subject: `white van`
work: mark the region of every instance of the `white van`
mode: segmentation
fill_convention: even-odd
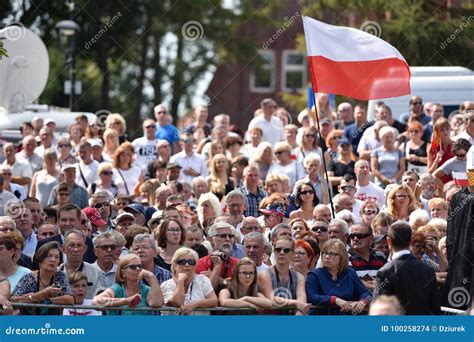
[[[422,98],[424,103],[429,102],[435,102],[443,105],[446,117],[452,112],[459,109],[460,104],[464,101],[469,100],[474,100],[474,72],[466,68],[458,67],[414,67],[410,69],[412,76],[410,80],[411,95],[386,99],[370,100],[368,104],[368,114],[371,121],[374,117],[376,103],[382,101],[392,109],[393,117],[397,119],[403,114],[409,112],[409,103],[410,97],[416,95]]]

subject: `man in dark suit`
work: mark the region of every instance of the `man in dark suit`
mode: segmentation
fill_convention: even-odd
[[[376,282],[375,295],[395,295],[399,300],[403,309],[407,315],[429,315],[440,314],[440,307],[435,272],[425,264],[412,255],[409,249],[412,234],[412,230],[409,224],[404,221],[397,221],[390,226],[388,233],[387,241],[391,254],[391,261],[378,270],[376,277]]]
[[[81,225],[80,219],[81,217],[81,209],[73,204],[67,204],[58,209],[57,215],[57,225],[59,226],[61,234],[54,236],[38,242],[37,249],[42,245],[48,242],[52,241],[56,241],[63,245],[66,232],[73,229],[80,229]],[[92,241],[88,236],[86,239],[87,250],[84,256],[84,261],[89,263],[93,263],[96,261],[96,257]]]

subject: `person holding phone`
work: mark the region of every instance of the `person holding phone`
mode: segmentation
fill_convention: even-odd
[[[145,270],[138,255],[134,254],[129,254],[119,259],[117,270],[115,276],[115,282],[111,287],[106,289],[105,291],[94,297],[92,304],[111,307],[128,306],[131,308],[140,307],[160,308],[163,304],[163,298],[159,283],[156,277],[152,272]],[[121,313],[123,315],[147,315],[149,312],[141,311],[126,310]],[[109,310],[106,315],[116,315],[120,313],[115,310]],[[150,286],[143,284],[144,279]]]
[[[59,242],[53,241],[44,244],[38,249],[33,258],[33,263],[39,266],[39,270],[24,275],[19,281],[12,295],[12,301],[21,303],[46,304],[57,304],[70,305],[74,304],[73,293],[65,273],[57,270],[62,258]],[[39,309],[21,308],[21,315],[61,315],[62,309],[53,309],[43,308]]]

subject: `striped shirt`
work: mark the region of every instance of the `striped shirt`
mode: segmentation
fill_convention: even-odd
[[[369,260],[366,260],[355,252],[351,247],[349,250],[349,260],[353,268],[356,272],[360,279],[367,275],[375,278],[378,269],[380,269],[387,261],[383,253],[371,249],[369,253]]]
[[[245,195],[246,201],[246,208],[243,214],[245,217],[254,216],[252,217],[257,217],[260,215],[258,209],[259,209],[259,205],[262,199],[267,196],[267,193],[260,187],[257,188],[257,193],[255,194],[250,192],[248,188],[245,185],[240,188],[241,192]]]

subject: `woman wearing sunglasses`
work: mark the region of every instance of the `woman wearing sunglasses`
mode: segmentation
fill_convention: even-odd
[[[259,276],[259,286],[262,292],[267,298],[271,299],[274,305],[280,307],[296,306],[296,314],[299,315],[309,313],[310,304],[306,302],[305,279],[300,273],[289,269],[295,254],[295,243],[290,237],[281,237],[276,241],[274,249],[276,263],[263,272]],[[286,311],[276,312],[276,314],[293,314],[295,311]]]
[[[93,298],[93,304],[111,307],[128,306],[131,308],[140,307],[160,308],[163,304],[163,297],[161,292],[160,285],[155,275],[151,272],[144,269],[140,259],[136,254],[129,254],[119,259],[117,270],[115,276],[115,282],[111,287]],[[121,313],[123,315],[142,315],[149,313],[142,311],[132,311],[126,310]],[[109,315],[117,315],[119,311],[111,310],[106,312]],[[145,285],[141,280],[146,280],[150,286]]]
[[[298,206],[298,209],[291,212],[290,219],[294,219],[299,218],[304,220],[310,226],[313,222],[313,210],[315,206],[319,204],[319,200],[315,193],[315,189],[310,181],[303,181],[297,181],[293,192],[295,204]]]
[[[341,241],[337,239],[331,239],[323,244],[321,256],[323,263],[323,267],[314,269],[309,272],[306,279],[306,290],[308,297],[308,302],[316,306],[329,307],[326,309],[322,308],[313,310],[311,314],[336,315],[340,315],[345,313],[352,314],[360,314],[366,307],[369,299],[371,295],[354,270],[348,267],[348,262],[349,258],[346,245]]]
[[[195,270],[198,259],[198,254],[190,248],[182,247],[177,250],[174,254],[171,263],[171,269],[173,278],[162,283],[161,287],[165,304],[169,306],[177,307],[180,314],[185,315],[191,314],[194,309],[201,308],[215,307],[218,303],[218,299],[210,281],[205,275],[196,275]],[[210,313],[206,311],[198,311],[193,313],[195,315],[205,315]]]
[[[272,307],[272,302],[261,293],[257,291],[257,284],[258,282],[256,265],[253,261],[246,257],[238,262],[234,268],[232,277],[228,289],[222,289],[219,294],[219,300],[220,306],[224,307],[233,308],[248,307],[256,309],[268,309]]]
[[[436,179],[438,187],[442,187],[446,182],[447,179],[451,176],[456,173],[464,173],[464,175],[466,171],[467,159],[467,154],[471,146],[470,142],[467,139],[460,138],[454,142],[452,149],[454,157],[448,160],[435,171],[434,171],[433,175]]]

